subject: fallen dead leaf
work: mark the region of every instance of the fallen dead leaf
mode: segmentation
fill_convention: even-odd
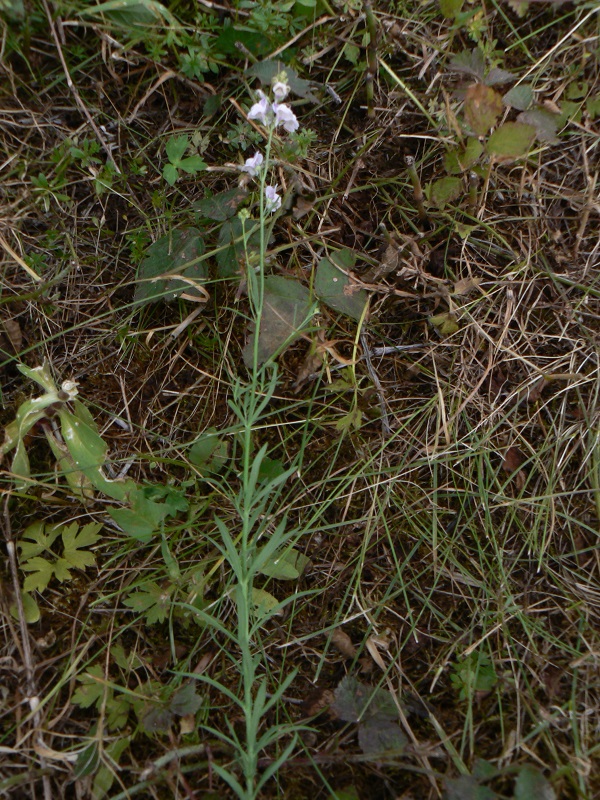
[[[338,628],[333,631],[331,638],[332,643],[345,658],[352,659],[355,657],[357,652],[348,634],[340,628]]]

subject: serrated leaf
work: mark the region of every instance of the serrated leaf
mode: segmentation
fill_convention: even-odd
[[[477,161],[483,152],[483,145],[476,137],[469,137],[466,142],[464,148],[456,149],[450,151],[445,154],[444,163],[447,172],[452,175],[456,175],[470,169]]]
[[[494,67],[487,74],[485,78],[485,83],[489,86],[504,84],[514,81],[514,76],[509,72],[500,68]]]
[[[534,99],[534,93],[530,84],[521,84],[509,90],[503,97],[503,101],[504,105],[512,107],[520,111],[525,111],[530,107]]]
[[[493,88],[478,82],[467,87],[464,110],[467,123],[474,132],[479,135],[484,135],[494,126],[503,109],[502,98]]]
[[[489,138],[486,145],[486,151],[490,154],[502,159],[511,159],[518,158],[526,154],[529,150],[534,140],[536,133],[535,128],[531,125],[515,122],[507,122],[502,125],[496,130],[492,134]]]
[[[171,596],[173,591],[173,587],[162,588],[154,582],[149,581],[141,588],[128,596],[124,601],[125,606],[145,616],[148,624],[153,624],[157,622],[163,622],[166,618],[169,612],[171,605]]]
[[[174,714],[182,717],[190,714],[194,714],[203,706],[203,699],[197,694],[193,684],[187,684],[175,692],[169,704],[169,710]]]
[[[99,665],[93,665],[87,669],[85,674],[78,677],[79,684],[72,697],[72,702],[76,705],[82,708],[89,708],[95,704],[98,706],[103,702],[106,690],[104,683],[104,673],[103,668]]]
[[[262,364],[277,353],[285,346],[289,346],[310,323],[312,317],[309,291],[299,281],[278,276],[268,276],[264,282],[264,302],[258,337],[258,363]],[[248,368],[253,365],[255,333],[252,333],[243,352],[244,362]]]
[[[462,183],[460,178],[447,176],[435,181],[427,187],[428,195],[431,202],[441,209],[458,198],[462,191]]]
[[[197,211],[203,216],[209,219],[217,221],[224,221],[234,216],[239,206],[248,197],[248,191],[246,187],[237,187],[194,202],[193,207]]]
[[[84,569],[89,566],[93,566],[96,562],[94,554],[84,549],[89,547],[96,543],[100,538],[98,532],[102,527],[102,523],[88,523],[78,533],[78,526],[75,523],[63,529],[62,536],[64,548],[63,556],[66,561],[73,566],[80,569]]]
[[[179,162],[183,157],[189,145],[189,140],[187,135],[182,135],[175,137],[171,137],[166,143],[165,148],[168,158],[172,165],[179,166]]]
[[[368,293],[351,280],[349,276],[335,265],[334,260],[346,269],[351,269],[354,264],[354,256],[351,251],[345,250],[329,258],[323,257],[317,265],[314,287],[315,294],[329,307],[358,321],[362,318],[368,299]]]
[[[268,59],[252,65],[244,73],[250,77],[257,77],[263,86],[270,86],[273,78],[277,75],[284,71],[287,76],[287,82],[292,92],[300,97],[316,102],[318,102],[311,90],[311,83],[299,77],[296,71],[290,66],[279,60],[272,59]]]
[[[556,794],[552,786],[549,782],[538,769],[530,765],[525,765],[520,769],[515,786],[514,800],[556,800]]]
[[[26,572],[31,573],[24,579],[23,588],[24,592],[37,591],[44,592],[54,574],[54,564],[39,556],[30,559],[21,565],[21,569]]]
[[[20,550],[20,560],[25,561],[39,555],[45,551],[51,551],[52,544],[60,534],[60,526],[50,526],[46,527],[44,522],[40,521],[36,521],[27,527],[22,535],[18,546]]]
[[[485,71],[485,62],[483,53],[478,47],[471,51],[462,51],[461,53],[454,55],[450,62],[449,67],[451,71],[468,74],[474,76],[483,82]]]
[[[201,231],[196,228],[183,228],[174,230],[169,234],[160,238],[147,249],[145,257],[138,267],[134,302],[143,305],[161,300],[171,301],[183,292],[203,298],[204,293],[201,287],[196,288],[194,282],[201,284],[207,279],[207,269],[205,261],[199,260],[205,251]],[[185,280],[170,276],[182,275]]]
[[[407,738],[396,723],[385,719],[376,719],[367,721],[359,726],[358,737],[359,746],[365,755],[370,758],[377,759],[385,755],[390,756],[397,756],[402,754],[408,742]]]
[[[310,561],[310,559],[294,548],[288,548],[281,552],[277,553],[264,565],[259,570],[261,574],[280,580],[294,580],[300,577],[300,576]]]
[[[534,126],[538,140],[549,143],[555,143],[558,141],[557,132],[560,116],[540,107],[536,107],[524,112],[520,114],[517,119],[519,123],[523,123]]]
[[[63,582],[71,579],[72,575],[70,571],[71,566],[67,560],[63,558],[58,558],[53,565],[54,576],[59,582]]]

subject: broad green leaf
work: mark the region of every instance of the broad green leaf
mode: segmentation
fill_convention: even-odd
[[[514,81],[515,77],[509,72],[494,66],[486,75],[485,80],[486,85],[491,86],[509,83]]]
[[[446,312],[433,316],[429,318],[430,323],[435,327],[442,336],[449,336],[459,330],[459,326],[454,316],[450,313]]]
[[[236,216],[224,222],[219,233],[217,258],[217,277],[224,278],[238,276],[243,273],[246,260],[246,249],[250,253],[257,251],[260,245],[260,233],[259,228],[249,221],[243,226],[239,218]],[[243,238],[245,233],[246,239],[246,247]]]
[[[193,684],[187,684],[175,692],[169,704],[169,710],[174,714],[178,716],[185,716],[188,714],[194,714],[202,707],[204,700],[197,694]]]
[[[65,444],[55,436],[52,429],[47,429],[45,433],[48,443],[57,461],[60,471],[64,476],[70,488],[75,495],[83,499],[93,497],[93,487],[85,473],[78,469],[73,458]]]
[[[67,560],[63,558],[58,558],[53,565],[54,577],[62,583],[63,582],[71,579],[72,575],[70,571],[71,566]]]
[[[105,15],[114,22],[126,27],[148,27],[164,21],[177,25],[177,20],[165,6],[156,0],[107,0],[109,1],[78,11],[79,16],[96,16]]]
[[[273,275],[264,279],[264,302],[258,337],[258,363],[262,364],[279,352],[285,346],[291,344],[310,323],[312,316],[312,306],[308,289],[296,280]],[[250,368],[253,362],[255,333],[253,331],[243,352],[244,363]]]
[[[191,227],[174,230],[150,245],[143,260],[139,265],[136,278],[137,282],[134,299],[135,303],[143,305],[161,300],[169,301],[184,293],[202,298],[206,295],[200,286],[207,278],[207,269],[205,260],[200,260],[205,251],[204,244],[200,230]],[[174,276],[183,276],[184,280]]]
[[[274,38],[277,32],[272,29],[265,32],[257,32],[239,25],[226,24],[230,21],[227,21],[222,31],[217,38],[214,44],[214,50],[222,54],[242,58],[238,42],[242,45],[256,57],[260,57],[267,54],[273,50],[279,40]]]
[[[478,48],[471,51],[463,51],[452,58],[448,67],[452,71],[471,75],[483,81],[485,72],[485,62],[483,52]]]
[[[84,549],[93,545],[101,538],[98,532],[102,527],[102,523],[88,523],[78,533],[78,527],[75,522],[63,529],[62,536],[64,547],[63,558],[76,568],[83,569],[88,566],[93,566],[96,562],[94,554]]]
[[[534,94],[530,84],[521,84],[509,90],[503,97],[503,101],[504,105],[512,107],[520,111],[525,111],[533,104]]]
[[[40,620],[41,615],[39,607],[32,595],[22,590],[21,595],[24,617],[27,624],[34,624]],[[9,610],[11,615],[15,620],[19,621],[19,613],[16,602],[10,605]]]
[[[23,588],[24,592],[37,591],[44,592],[54,574],[54,564],[39,556],[28,560],[21,565],[21,569],[26,572],[31,573],[24,579]]]
[[[187,173],[194,174],[207,168],[206,162],[199,156],[190,156],[180,161],[178,167]]]
[[[336,790],[330,795],[329,800],[360,800],[360,798],[357,789],[352,785]]]
[[[388,720],[375,718],[364,723],[359,726],[358,737],[359,745],[366,757],[378,759],[385,755],[390,756],[400,756],[409,741],[397,723]]]
[[[272,459],[266,456],[261,460],[258,475],[258,480],[261,481],[271,482],[282,475],[283,475],[286,469],[282,461],[278,459]]]
[[[248,196],[248,191],[246,187],[237,187],[194,202],[193,206],[202,216],[215,221],[224,221],[234,216],[239,206]]]
[[[318,298],[331,308],[358,321],[362,318],[368,299],[368,293],[351,280],[336,264],[344,263],[344,269],[351,269],[354,264],[354,257],[351,251],[347,250],[329,258],[325,257],[320,260],[317,266],[314,287],[314,291]]]
[[[27,527],[20,539],[18,546],[20,550],[20,560],[24,561],[39,555],[45,551],[51,551],[52,545],[61,533],[61,525],[46,527],[44,521],[36,521]]]
[[[217,474],[222,471],[226,464],[229,456],[229,442],[219,438],[218,433],[216,428],[212,427],[203,432],[190,447],[188,456],[192,464],[199,468],[204,474]]]
[[[560,116],[540,107],[536,107],[522,113],[518,117],[518,122],[531,125],[535,128],[537,139],[542,142],[555,143],[558,141],[557,132]]]
[[[171,164],[167,164],[163,167],[162,174],[164,178],[170,186],[174,186],[179,176],[178,169]]]
[[[78,677],[79,685],[75,691],[72,698],[72,702],[76,705],[82,708],[88,708],[94,705],[100,706],[103,701],[107,688],[104,683],[105,678],[102,666],[98,665],[92,665],[87,670],[85,674]]]
[[[481,786],[477,780],[471,775],[462,775],[458,778],[445,780],[446,792],[446,800],[494,800],[499,797],[494,791],[485,786]]]
[[[529,150],[534,140],[536,133],[536,129],[531,125],[515,122],[507,122],[502,125],[492,133],[487,142],[486,149],[488,153],[501,159],[511,159],[518,158],[526,154]]]
[[[167,617],[172,604],[171,598],[173,591],[173,586],[169,585],[164,589],[154,582],[148,581],[138,590],[130,594],[124,601],[124,605],[138,613],[144,615],[148,624],[153,624],[157,622],[163,622]]]
[[[552,786],[549,782],[538,769],[530,765],[525,765],[520,769],[515,786],[514,800],[556,800],[556,794]]]
[[[465,0],[439,0],[440,11],[446,19],[454,19],[461,11]]]
[[[461,195],[462,191],[462,183],[460,178],[447,176],[431,183],[427,188],[428,199],[439,208],[443,209],[447,204],[451,203]]]
[[[464,148],[456,149],[447,152],[444,158],[444,164],[447,172],[452,175],[456,175],[470,169],[477,161],[483,152],[483,145],[476,137],[468,137]]]
[[[351,63],[356,66],[358,63],[360,56],[360,48],[352,42],[346,42],[342,50],[344,57]]]
[[[170,728],[172,721],[172,715],[170,711],[162,706],[157,704],[152,704],[145,712],[142,717],[141,722],[143,727],[147,733],[166,733]]]
[[[63,438],[77,468],[83,472],[95,488],[112,498],[121,501],[125,500],[128,494],[135,489],[135,483],[129,479],[124,480],[118,479],[113,480],[105,477],[102,468],[106,460],[107,446],[93,425],[86,422],[80,413],[74,414],[65,408],[59,412]]]
[[[261,574],[280,580],[294,580],[300,577],[306,566],[310,563],[310,559],[294,548],[289,548],[276,554],[264,565],[260,569]]]
[[[74,776],[76,780],[95,773],[100,763],[100,756],[97,742],[95,740],[80,752],[74,766]]]
[[[356,406],[349,411],[337,420],[335,424],[335,429],[339,432],[343,432],[353,430],[359,430],[362,424],[362,410]]]
[[[129,496],[131,508],[108,509],[108,513],[112,518],[123,530],[128,535],[143,543],[148,543],[166,517],[174,514],[174,509],[170,504],[163,502],[157,502],[150,497],[151,491],[136,486]]]
[[[348,675],[340,682],[335,691],[335,700],[331,707],[335,714],[343,721],[360,723],[368,720],[372,722],[393,721],[398,719],[398,710],[392,696],[389,691],[368,686]]]
[[[182,135],[175,137],[171,137],[166,143],[165,148],[168,158],[172,165],[178,167],[182,158],[183,158],[189,145],[189,139],[187,135]]]
[[[271,594],[265,590],[259,588],[253,587],[251,596],[253,606],[252,610],[254,615],[258,617],[265,617],[271,614],[276,609],[280,602]]]
[[[466,120],[471,129],[478,135],[484,135],[493,127],[503,110],[502,97],[493,89],[478,81],[467,88],[464,110]]]
[[[263,86],[270,86],[273,78],[282,72],[285,72],[287,76],[287,82],[292,92],[300,97],[316,102],[316,99],[311,90],[311,83],[299,77],[295,70],[280,60],[268,59],[252,65],[245,71],[245,75],[258,78]]]

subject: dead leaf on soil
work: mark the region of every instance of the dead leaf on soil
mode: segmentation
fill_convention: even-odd
[[[352,659],[355,657],[357,652],[348,634],[340,628],[338,628],[333,631],[331,638],[332,643],[346,659]]]
[[[502,464],[502,468],[505,472],[512,473],[519,469],[526,460],[526,458],[519,448],[511,445],[506,452],[504,460]]]
[[[10,318],[2,321],[5,332],[16,354],[22,350],[23,339],[19,321],[15,318]]]

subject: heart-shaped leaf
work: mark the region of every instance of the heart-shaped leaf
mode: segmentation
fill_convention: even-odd
[[[204,254],[205,249],[200,230],[193,228],[175,229],[148,247],[145,257],[139,266],[136,278],[137,282],[134,301],[141,305],[162,300],[171,300],[184,292],[199,298],[204,297],[205,291],[199,286],[207,277],[206,262],[197,260]]]
[[[277,276],[268,276],[264,283],[264,299],[263,310],[258,337],[257,359],[260,365],[273,356],[285,346],[291,344],[310,323],[312,315],[312,306],[308,289],[296,280]],[[243,353],[244,363],[251,368],[254,358],[255,333],[252,333]]]

